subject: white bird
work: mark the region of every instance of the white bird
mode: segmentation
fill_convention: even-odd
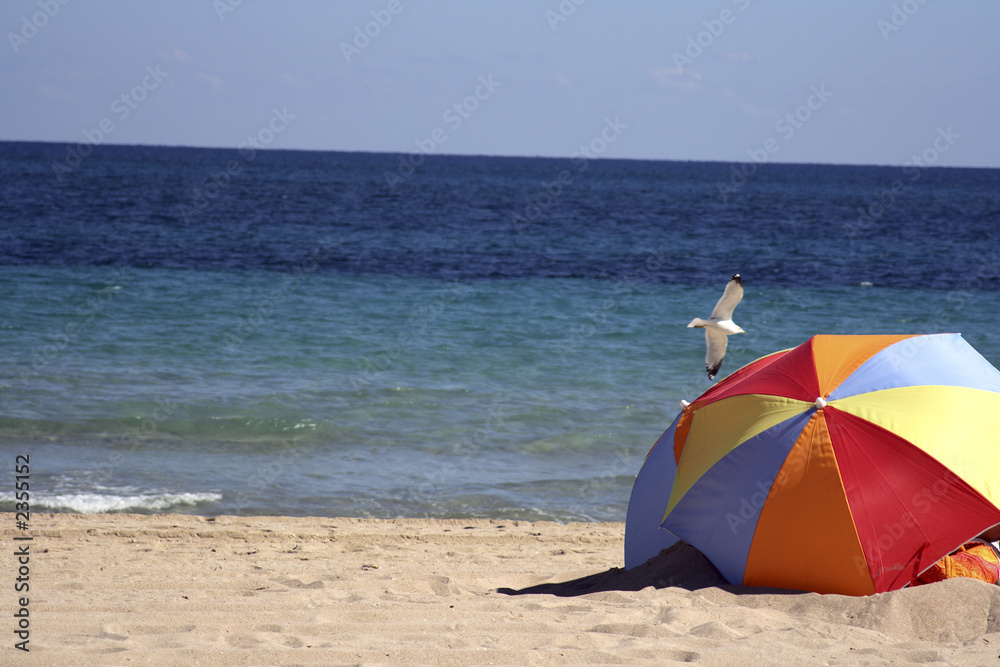
[[[728,334],[747,333],[732,321],[733,311],[740,302],[743,296],[743,287],[741,278],[739,274],[734,274],[726,287],[722,296],[717,303],[708,320],[697,318],[693,319],[687,326],[691,328],[704,328],[706,339],[706,368],[709,379],[713,380],[720,368],[726,351]]]

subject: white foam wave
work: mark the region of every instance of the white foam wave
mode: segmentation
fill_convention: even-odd
[[[174,493],[122,495],[90,493],[82,493],[34,496],[32,504],[34,508],[43,508],[55,510],[68,510],[83,513],[101,513],[121,511],[159,511],[181,505],[192,505],[204,502],[215,502],[222,499],[222,493]]]

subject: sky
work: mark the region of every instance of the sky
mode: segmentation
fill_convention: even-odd
[[[664,2],[621,0],[376,0],[372,1],[260,0],[4,0],[0,5],[0,140],[236,147],[249,141],[265,148],[412,153],[431,153],[717,161],[902,165],[917,160],[933,166],[1000,167],[1000,3],[983,0],[901,0]]]

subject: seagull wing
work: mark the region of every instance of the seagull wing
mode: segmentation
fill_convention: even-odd
[[[740,302],[743,296],[743,288],[742,281],[739,274],[735,274],[728,283],[723,294],[711,314],[710,318],[714,320],[731,320],[735,308]]]
[[[720,368],[727,348],[728,336],[724,332],[709,328],[705,328],[706,345],[707,349],[706,354],[706,369],[710,380],[714,379]]]

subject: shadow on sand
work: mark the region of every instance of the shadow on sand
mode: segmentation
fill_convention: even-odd
[[[570,597],[610,591],[638,591],[648,587],[662,588],[677,587],[692,591],[707,588],[721,588],[735,594],[798,594],[802,592],[782,589],[762,588],[729,585],[708,559],[695,548],[683,542],[679,542],[642,565],[630,570],[617,568],[567,581],[540,584],[520,589],[498,588],[497,593],[508,595],[551,595],[561,597]]]

